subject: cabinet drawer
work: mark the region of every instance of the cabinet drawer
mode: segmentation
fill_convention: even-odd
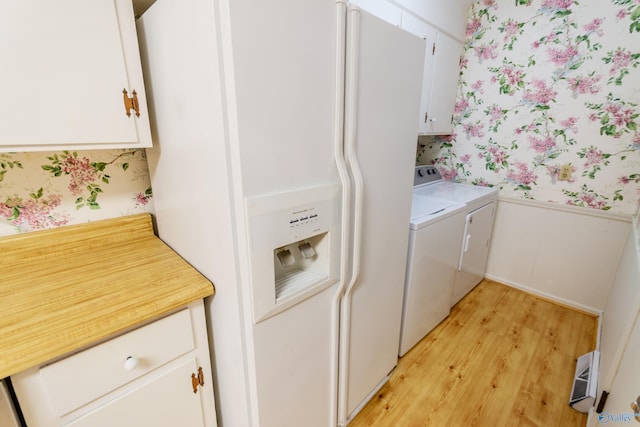
[[[53,412],[58,416],[62,416],[99,397],[194,349],[194,337],[189,309],[186,309],[169,316],[41,368],[39,372],[44,387],[47,392]],[[134,358],[136,363],[125,363],[129,357]]]

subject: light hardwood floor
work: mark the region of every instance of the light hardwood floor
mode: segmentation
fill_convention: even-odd
[[[452,309],[450,316],[437,327],[400,360],[389,381],[348,426],[350,427],[373,426],[495,427],[508,426],[565,427],[586,425],[586,416],[568,406],[577,357],[594,349],[597,319],[593,316],[560,306],[498,283],[486,280],[481,283]]]

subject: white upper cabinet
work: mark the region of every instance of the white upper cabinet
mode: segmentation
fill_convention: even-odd
[[[419,119],[419,135],[445,135],[453,133],[452,118],[455,106],[460,69],[460,60],[463,50],[468,13],[472,0],[353,0],[349,2],[378,17],[409,32],[426,39],[427,43],[424,68],[421,107]]]
[[[402,27],[408,31],[426,39],[425,62],[423,72],[423,80],[421,104],[419,119],[419,134],[426,135],[444,135],[452,133],[452,117],[455,106],[460,70],[460,60],[463,50],[463,43],[430,25],[408,14],[403,14]]]
[[[422,97],[419,120],[419,134],[435,135],[450,134],[452,130],[452,118],[454,111],[460,71],[460,58],[464,47],[461,43],[444,33],[430,28],[426,35],[427,41],[423,79]]]
[[[350,4],[357,6],[362,9],[375,16],[398,27],[401,25],[402,15],[401,9],[397,6],[385,0],[351,0]]]
[[[0,69],[0,152],[15,151],[45,151],[62,149],[139,148],[151,146],[151,136],[132,4],[131,0],[3,0],[0,4],[0,55],[2,62]]]
[[[459,41],[465,41],[466,23],[470,6],[474,0],[391,0],[410,11],[413,14],[425,20],[429,23],[445,31]]]

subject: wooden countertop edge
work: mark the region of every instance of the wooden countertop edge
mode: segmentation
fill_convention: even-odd
[[[214,294],[214,285],[153,234],[151,217],[148,213],[0,238],[0,269],[2,273],[0,284],[0,378],[6,377],[99,342],[177,310],[194,301]]]

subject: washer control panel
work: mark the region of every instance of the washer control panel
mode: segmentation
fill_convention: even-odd
[[[442,176],[436,167],[432,165],[420,165],[415,167],[414,178],[414,186],[416,186],[433,182],[442,180]]]

